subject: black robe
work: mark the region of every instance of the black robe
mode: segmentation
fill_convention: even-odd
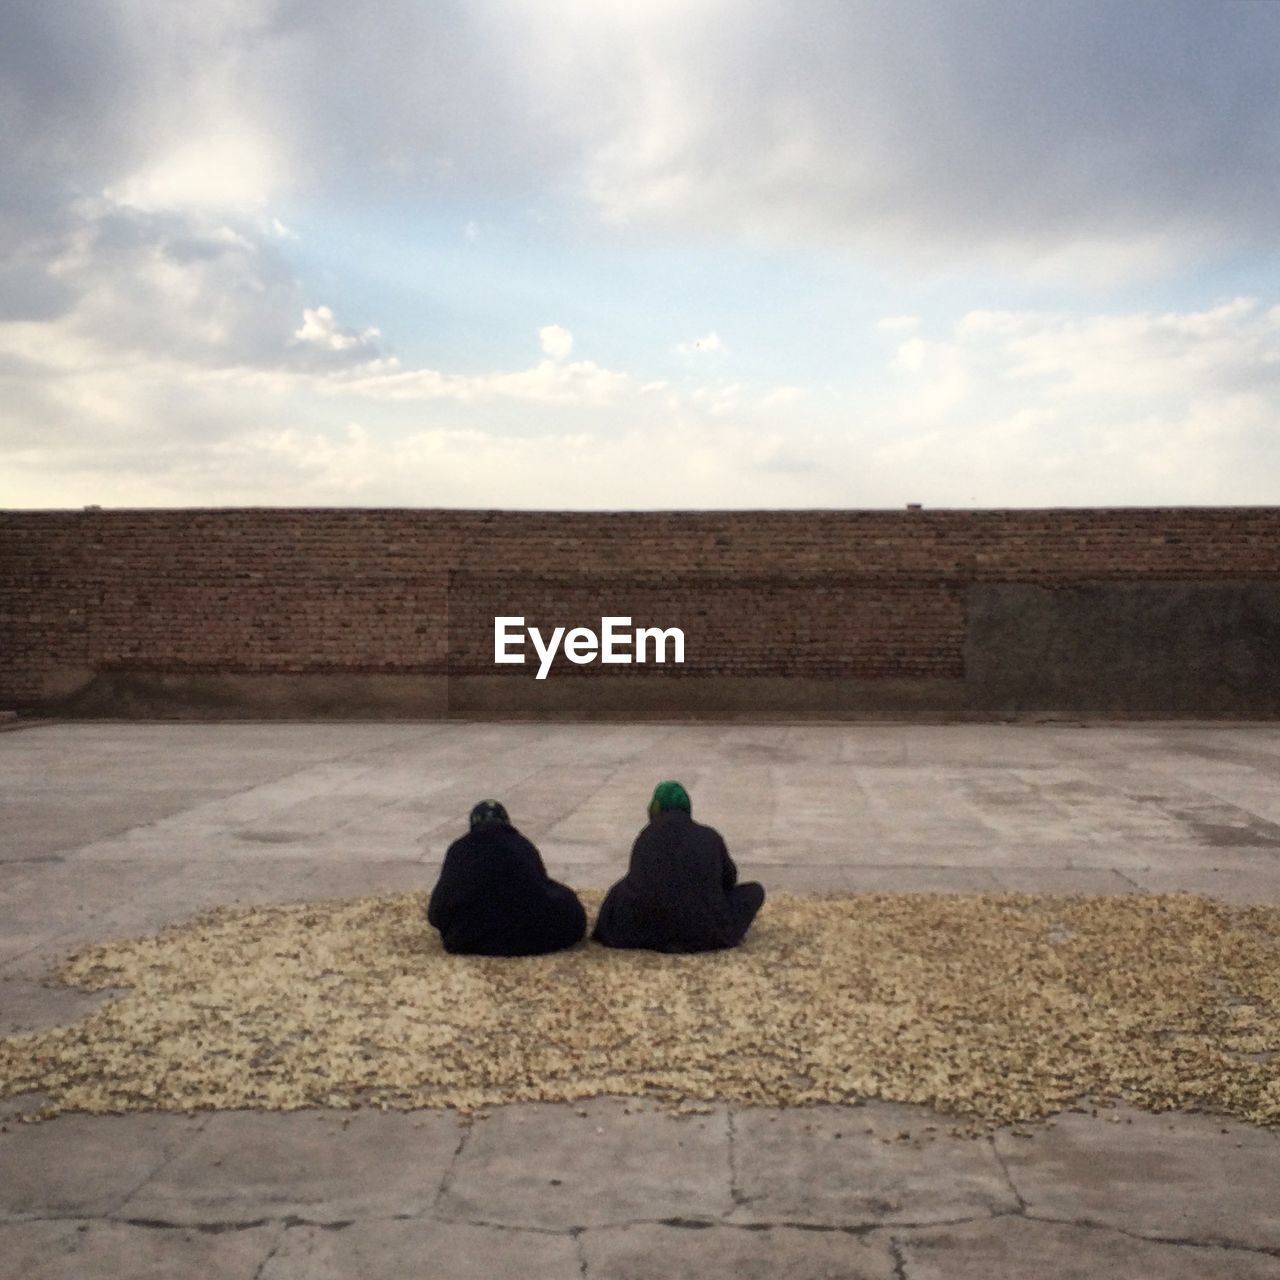
[[[431,896],[427,921],[441,932],[444,949],[452,953],[510,956],[542,954],[573,946],[585,937],[586,913],[572,889],[549,878],[538,849],[512,826],[499,822],[484,822],[454,842],[447,850],[440,876]]]
[[[627,875],[607,892],[591,937],[607,946],[649,949],[666,952],[699,952],[736,946],[741,942],[764,899],[763,887],[753,882],[737,885],[737,869],[718,831],[695,822],[682,810],[660,812],[640,833],[633,846]]]

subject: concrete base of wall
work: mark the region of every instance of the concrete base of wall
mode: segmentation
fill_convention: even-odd
[[[854,720],[868,718],[947,719],[964,715],[962,680],[819,679],[784,677],[710,677],[648,675],[641,677],[550,678],[544,681],[498,676],[454,677],[449,683],[449,714],[455,718],[498,719],[513,717],[554,720],[803,719]]]
[[[234,673],[182,674],[116,672],[97,676],[78,692],[49,705],[54,714],[94,717],[163,719],[444,718],[448,713],[447,677],[441,675],[300,673],[263,675]]]
[[[168,674],[115,672],[96,676],[78,692],[46,705],[45,712],[72,716],[152,719],[445,718],[470,719],[624,720],[898,719],[937,720],[965,718],[962,680],[881,680],[671,676],[566,678],[542,681],[506,676],[447,677],[392,674],[331,675]]]

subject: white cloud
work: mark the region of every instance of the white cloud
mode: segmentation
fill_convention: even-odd
[[[151,160],[143,167],[107,187],[103,194],[115,203],[149,212],[191,209],[256,209],[265,206],[271,194],[272,176],[279,172],[279,162],[266,142],[251,129],[218,127],[212,133],[185,137],[173,149]]]
[[[759,399],[758,406],[765,410],[772,410],[793,404],[804,397],[806,393],[804,388],[791,385],[784,385],[773,388]]]
[[[566,36],[534,23],[533,44],[547,53],[543,93],[595,103],[592,128],[583,130],[582,187],[605,219],[619,226],[653,223],[666,229],[836,241],[913,257],[993,257],[1076,282],[1087,272],[1098,282],[1155,270],[1191,253],[1217,253],[1224,242],[1271,247],[1280,176],[1265,159],[1280,127],[1280,9],[1272,5],[1232,5],[1228,24],[1196,0],[1171,0],[1156,10],[1122,3],[1044,6],[918,0],[898,5],[815,0],[802,9],[759,2],[731,6],[707,2],[621,21],[612,9],[586,16],[572,34],[595,55],[575,60],[556,55]]]
[[[1263,310],[1255,298],[1235,298],[1199,311],[1126,313],[1089,316],[1028,312],[1016,313],[970,312],[957,324],[955,342],[948,348],[972,364],[987,350],[1001,360],[1003,379],[1051,386],[1056,397],[1110,397],[1113,401],[1166,400],[1208,392],[1232,393],[1260,386],[1280,392],[1280,316],[1275,309]]]
[[[964,358],[955,342],[935,341],[914,336],[899,344],[889,367],[891,372],[900,380],[895,396],[898,411],[917,423],[938,420],[951,414],[964,402],[980,393],[985,384],[980,371]]]
[[[573,336],[566,328],[553,324],[539,328],[538,333],[542,349],[545,354],[555,360],[562,360],[568,357],[573,347]]]
[[[51,364],[138,361],[184,365],[193,371],[222,368],[300,366],[336,369],[385,360],[377,328],[354,330],[340,325],[329,306],[309,306],[278,227],[269,219],[195,209],[146,210],[101,198],[76,202],[56,236],[44,246],[44,287],[55,289],[56,306],[27,309],[7,318],[40,324],[37,360]]]
[[[355,395],[389,401],[416,401],[449,400],[465,403],[481,403],[503,400],[605,406],[638,394],[638,387],[629,375],[607,369],[588,361],[566,363],[544,359],[528,369],[479,375],[459,375],[428,369],[349,375],[324,384],[329,395]]]
[[[303,308],[303,323],[293,334],[293,339],[299,343],[310,344],[325,351],[333,352],[372,351],[381,332],[373,326],[361,332],[340,329],[332,309],[324,305],[314,308]]]
[[[739,382],[698,388],[691,393],[690,401],[696,407],[714,416],[722,416],[734,413],[741,407],[744,388]]]
[[[146,211],[105,200],[82,201],[47,258],[49,275],[63,287],[66,306],[49,336],[51,348],[63,345],[74,336],[108,350],[166,356],[204,366],[226,362],[263,363],[286,359],[289,340],[304,306],[299,286],[278,245],[278,238],[266,225],[194,211]]]
[[[957,431],[996,419],[1050,411],[1077,434],[1110,423],[1152,419],[1168,423],[1185,421],[1188,405],[1256,394],[1275,406],[1280,425],[1280,318],[1253,299],[1237,298],[1198,311],[1113,313],[1086,315],[1052,312],[974,310],[963,315],[949,333],[936,337],[913,336],[898,344],[888,367],[898,384],[892,398],[895,415],[919,424],[947,422]]]
[[[925,367],[932,345],[922,339],[914,338],[901,343],[898,347],[892,365],[894,369],[909,373],[918,373]]]
[[[0,491],[5,505],[76,507],[92,501],[108,506],[202,504],[212,486],[229,505],[331,505],[485,506],[597,508],[803,505],[812,479],[792,465],[786,440],[696,418],[641,419],[611,433],[561,427],[533,435],[446,422],[406,429],[370,419],[335,418],[327,427],[294,399],[272,412],[214,440],[193,440],[185,434],[160,443],[123,437],[113,445],[85,450],[68,441],[12,451]]]
[[[0,246],[0,439],[15,470],[4,497],[19,502],[45,466],[50,495],[90,482],[139,499],[217,501],[272,492],[251,470],[266,458],[281,494],[382,497],[472,492],[455,463],[469,450],[518,465],[495,500],[546,505],[594,491],[596,503],[801,503],[1276,500],[1280,307],[1243,297],[1179,310],[998,309],[1028,281],[1111,282],[1246,248],[1273,257],[1280,188],[1280,5],[1233,5],[1231,22],[1198,0],[1044,6],[913,0],[903,5],[814,0],[802,9],[761,0],[666,0],[653,4],[484,0],[462,6],[387,0],[375,25],[358,6],[285,0],[130,0],[129,5],[12,5],[0,51]],[[717,383],[705,373],[733,356],[716,330],[622,370],[574,357],[570,333],[545,325],[528,368],[473,353],[467,368],[400,367],[376,329],[351,326],[339,278],[315,288],[300,277],[371,209],[385,225],[429,213],[466,270],[463,286],[442,271],[440,309],[484,325],[503,308],[579,306],[575,281],[546,288],[557,264],[530,254],[529,272],[467,311],[505,268],[460,242],[479,233],[498,247],[528,233],[541,253],[585,217],[610,223],[573,242],[606,256],[634,245],[666,264],[768,235],[843,288],[895,252],[917,263],[970,259],[933,294],[915,288],[850,299],[842,320],[820,288],[788,297],[752,331],[753,351],[768,351],[766,325],[803,315],[829,346],[780,343],[759,383]],[[597,330],[696,334],[708,298],[728,328],[747,293],[680,279],[686,309],[607,315],[603,271]],[[690,482],[644,466],[644,440],[689,444]],[[540,467],[533,437],[583,450],[585,479]],[[846,372],[835,334],[875,325],[855,373]],[[745,291],[777,277],[777,259],[741,258]],[[361,260],[360,289],[399,268]],[[1018,280],[985,272],[987,263],[1017,264]],[[940,324],[930,296],[964,314]],[[279,215],[307,230],[309,257]]]
[[[583,361],[541,360],[527,369],[471,375],[366,362],[362,367],[224,365],[200,368],[165,356],[116,357],[67,321],[0,325],[0,505],[220,502],[477,503],[518,506],[898,506],[909,500],[937,506],[1274,502],[1280,453],[1280,309],[1239,300],[1197,310],[1076,316],[1036,311],[967,313],[945,332],[910,336],[912,356],[853,395],[727,383],[674,387]],[[491,460],[483,486],[476,481],[475,459]],[[676,473],[662,462],[666,447],[680,452]],[[320,337],[339,331],[336,321],[316,319]],[[568,451],[576,458],[573,469],[549,464]]]
[[[1280,173],[1271,161],[1280,126],[1280,5],[1232,4],[1230,22],[1200,0],[1168,0],[1157,9],[1115,2],[1077,6],[915,0],[899,5],[816,0],[801,8],[757,0],[555,6],[499,0],[445,6],[386,0],[373,26],[358,6],[264,0],[187,5],[140,0],[124,6],[23,6],[8,18],[0,63],[9,125],[0,155],[0,213],[30,231],[48,226],[70,190],[102,192],[141,209],[253,207],[285,190],[330,203],[384,207],[389,196],[429,201],[450,190],[515,197],[524,208],[552,193],[576,193],[615,225],[655,224],[692,233],[818,239],[913,255],[1005,255],[1058,278],[1149,271],[1189,253],[1242,245],[1272,249]]]
[[[913,337],[900,345],[889,366],[897,382],[875,402],[884,432],[872,455],[885,468],[916,467],[921,499],[935,505],[1104,505],[1108,503],[1273,503],[1280,473],[1280,315],[1250,299],[1234,299],[1200,310],[1083,315],[1030,311],[971,311],[938,338]]]

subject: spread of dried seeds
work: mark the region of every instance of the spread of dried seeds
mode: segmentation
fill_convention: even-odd
[[[966,896],[870,894],[770,898],[741,949],[689,957],[607,949],[591,943],[544,958],[500,959],[446,956],[425,919],[425,893],[214,912],[150,938],[88,947],[69,958],[58,976],[78,988],[122,992],[73,1026],[0,1040],[0,1097],[40,1090],[49,1103],[43,1113],[367,1105],[476,1108],[516,1100],[571,1100],[599,1094],[653,1096],[680,1107],[717,1100],[778,1105],[881,1099],[929,1105],[978,1126],[1046,1117],[1086,1097],[1122,1099],[1149,1109],[1203,1108],[1270,1125],[1280,1123],[1280,906],[1235,907],[1191,896],[1051,897],[1013,894]]]

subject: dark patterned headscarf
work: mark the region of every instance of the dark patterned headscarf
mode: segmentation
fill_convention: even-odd
[[[471,811],[469,819],[470,826],[473,830],[482,823],[490,822],[511,823],[504,805],[494,800],[483,800],[475,805]]]
[[[665,781],[657,784],[649,806],[649,815],[651,819],[655,817],[661,812],[673,810],[680,810],[691,814],[691,802],[688,793],[680,783],[675,781]]]

